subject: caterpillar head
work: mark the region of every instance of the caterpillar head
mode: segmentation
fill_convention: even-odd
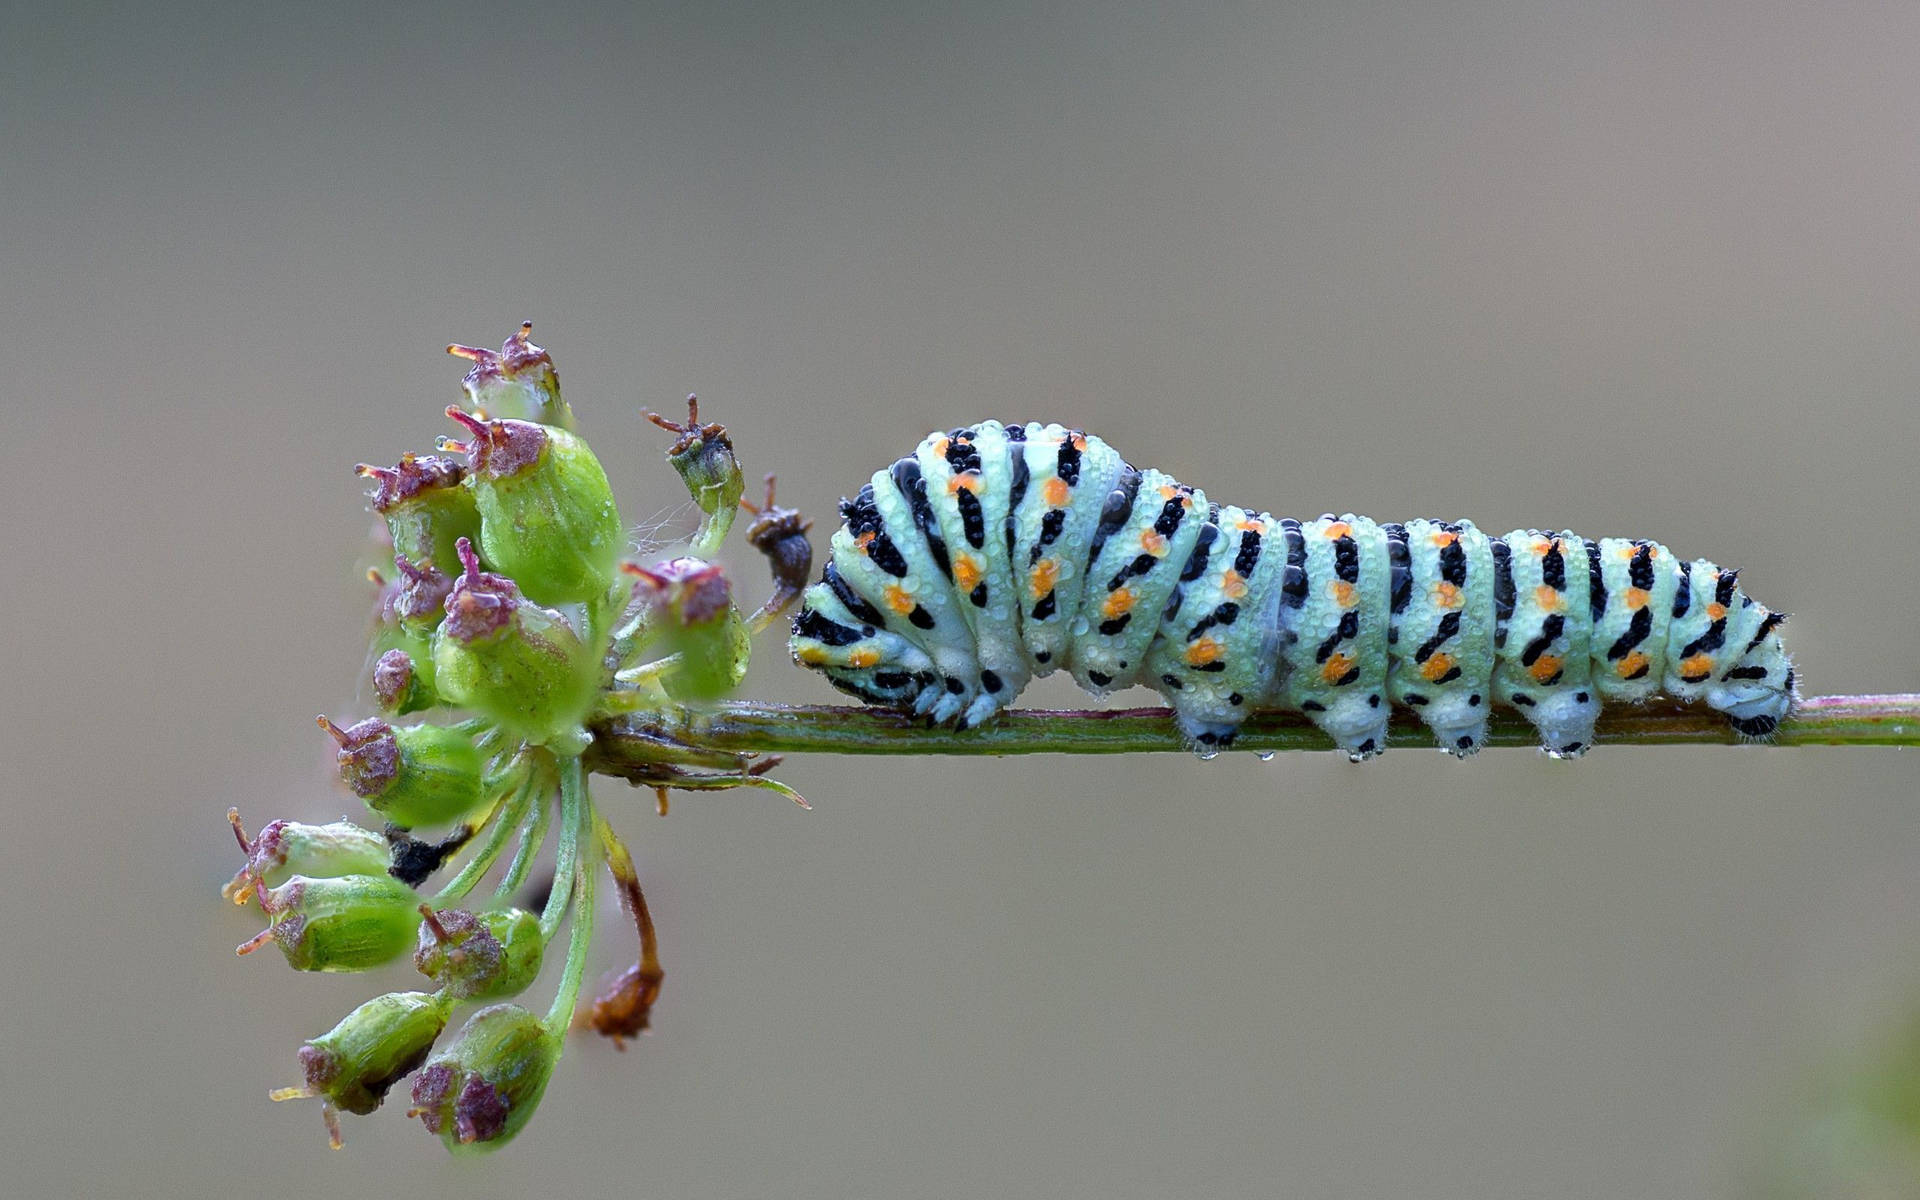
[[[794,620],[790,649],[797,664],[820,671],[835,688],[867,703],[902,709],[916,709],[916,701],[940,679],[930,658],[906,639],[858,619],[826,584],[815,584],[804,593],[801,609]]]

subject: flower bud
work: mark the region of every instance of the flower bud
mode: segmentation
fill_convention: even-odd
[[[519,420],[480,421],[454,406],[446,413],[473,434],[470,443],[444,442],[443,448],[467,453],[472,467],[470,487],[481,519],[480,548],[490,566],[515,580],[530,598],[542,604],[598,601],[608,593],[625,536],[604,470],[584,441],[562,429]]]
[[[372,812],[403,828],[451,823],[477,808],[483,800],[483,760],[467,734],[427,723],[396,728],[378,718],[370,718],[343,730],[321,715],[319,723],[339,745],[337,759],[342,778]]]
[[[496,999],[517,994],[532,984],[541,968],[544,946],[537,916],[521,908],[477,914],[460,908],[436,911],[422,904],[423,920],[414,957],[415,967],[449,995],[462,1000]]]
[[[318,826],[280,820],[271,821],[254,839],[248,840],[236,809],[229,809],[228,818],[247,860],[245,866],[223,890],[223,896],[242,906],[255,895],[255,881],[269,888],[278,886],[296,874],[323,878],[355,874],[378,875],[389,869],[390,847],[384,837],[345,821]]]
[[[681,477],[694,501],[707,518],[693,540],[696,553],[715,553],[731,526],[744,490],[744,477],[724,425],[699,422],[697,395],[688,395],[688,420],[683,424],[648,411],[647,419],[663,429],[681,435],[666,453],[670,464]]]
[[[464,485],[465,469],[458,463],[442,457],[406,455],[391,469],[360,463],[356,473],[377,483],[369,496],[376,511],[386,519],[396,555],[423,566],[431,564],[448,576],[459,570],[454,548],[457,538],[477,533],[480,523],[472,492]]]
[[[655,413],[646,414],[649,420],[661,428],[681,436],[667,451],[668,462],[682,478],[696,504],[702,512],[711,515],[733,512],[744,493],[744,477],[725,427],[718,423],[700,423],[697,395],[687,397],[689,415],[686,423],[676,422]]]
[[[434,636],[435,687],[445,699],[488,716],[507,731],[536,744],[553,744],[572,753],[585,744],[586,735],[581,723],[594,698],[601,666],[560,614],[523,600],[513,580],[482,570],[467,540],[457,543],[466,568],[448,599],[447,614]]]
[[[545,349],[530,342],[531,322],[524,322],[515,333],[509,336],[500,351],[449,344],[447,353],[470,360],[475,364],[462,380],[474,408],[483,418],[525,420],[570,430],[574,428],[573,414],[562,399],[553,360]]]
[[[320,1098],[332,1148],[342,1145],[338,1119],[339,1110],[362,1115],[376,1111],[393,1084],[422,1065],[443,1028],[451,1010],[451,999],[422,992],[404,992],[381,995],[357,1007],[331,1030],[308,1042],[297,1054],[305,1076],[305,1085],[273,1091],[269,1097],[276,1101],[300,1098]]]
[[[250,954],[270,941],[277,942],[294,970],[353,972],[380,966],[404,953],[415,940],[418,898],[410,888],[387,875],[355,875],[325,878],[297,875],[272,890],[256,882],[256,893],[270,921],[268,928],[237,948],[237,954]]]
[[[644,631],[650,650],[681,656],[673,671],[662,676],[662,684],[670,696],[683,700],[713,699],[732,689],[744,675],[750,650],[747,626],[731,602],[730,584],[721,565],[685,556],[647,567],[624,563],[623,570],[636,577],[635,597],[645,610]]]
[[[495,1148],[515,1136],[531,1116],[544,1091],[561,1051],[561,1043],[535,1014],[517,1005],[501,1004],[481,1009],[468,1019],[453,1042],[432,1056],[413,1085],[411,1116],[419,1116],[429,1131],[440,1135],[450,1150]]]
[[[384,651],[376,661],[372,673],[372,687],[376,703],[382,711],[398,716],[432,707],[438,702],[432,687],[432,663],[428,641],[428,653],[417,658],[411,651],[395,647]]]

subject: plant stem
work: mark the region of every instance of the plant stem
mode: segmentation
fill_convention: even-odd
[[[586,802],[582,772],[578,759],[570,757],[559,763],[560,821],[559,841],[556,851],[554,880],[539,922],[543,942],[551,943],[565,915],[566,907],[572,900],[580,869],[583,835],[582,807]]]
[[[923,721],[885,710],[836,706],[786,706],[729,700],[702,712],[676,707],[612,717],[597,724],[587,764],[593,771],[640,780],[662,759],[662,743],[740,754],[792,753],[994,755],[1031,754],[1107,754],[1190,750],[1163,707],[1108,710],[1012,710],[982,728],[962,731],[926,727]],[[1920,694],[1813,697],[1802,702],[1769,743],[1776,746],[1843,745],[1920,745]],[[1721,714],[1703,706],[1664,702],[1609,708],[1599,723],[1596,742],[1627,745],[1736,744],[1742,741]],[[1274,710],[1257,713],[1240,729],[1233,751],[1328,750],[1333,744],[1302,715]],[[1518,713],[1496,712],[1486,745],[1537,748],[1540,736]],[[1410,711],[1393,715],[1394,745],[1431,747],[1431,737]]]
[[[579,759],[570,757],[561,764],[562,829],[562,852],[569,846],[574,847],[570,885],[574,909],[568,952],[559,987],[545,1019],[550,1034],[557,1039],[563,1036],[577,1004],[594,923],[595,840],[593,836],[593,812]],[[559,896],[560,880],[556,876],[555,895]]]
[[[431,902],[435,908],[444,907],[464,897],[486,873],[503,849],[509,836],[522,822],[525,811],[524,805],[532,785],[528,779],[522,779],[514,784],[514,792],[498,800],[486,819],[489,826],[486,840],[473,854],[463,868],[432,897]]]

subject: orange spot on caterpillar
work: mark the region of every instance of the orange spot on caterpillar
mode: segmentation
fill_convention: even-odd
[[[899,585],[889,585],[885,592],[885,602],[889,609],[899,615],[905,615],[913,611],[917,604],[916,600]]]
[[[1188,645],[1184,657],[1188,665],[1198,667],[1218,661],[1224,656],[1224,648],[1221,643],[1210,637],[1203,637]]]
[[[1529,672],[1536,681],[1544,684],[1561,673],[1564,664],[1560,656],[1549,654],[1543,654],[1528,668]]]
[[[1076,449],[1083,452],[1087,449],[1087,445],[1085,433],[1076,431],[1071,434],[1070,439]]]
[[[1712,655],[1704,652],[1686,658],[1679,664],[1681,678],[1688,682],[1697,682],[1707,677],[1714,670],[1715,661]]]
[[[856,546],[863,554],[868,552],[870,544],[877,536],[877,531],[869,530],[858,535],[856,539]]]
[[[1237,600],[1245,596],[1248,590],[1248,586],[1245,580],[1233,569],[1229,568],[1224,572],[1220,584],[1221,593],[1228,599]]]
[[[1456,661],[1452,656],[1444,652],[1439,652],[1430,656],[1420,667],[1421,676],[1430,682],[1436,682],[1454,668]]]
[[[1237,526],[1238,531],[1247,532],[1265,532],[1265,522],[1256,517],[1248,517],[1242,519]]]
[[[878,650],[872,647],[859,647],[850,651],[847,655],[847,666],[856,669],[865,669],[877,665],[880,660],[880,654]]]
[[[1726,607],[1717,603],[1709,603],[1706,608],[1706,613],[1711,621],[1716,621],[1720,620],[1726,616],[1727,611]]]
[[[1143,551],[1155,557],[1164,557],[1168,549],[1167,539],[1156,531],[1150,528],[1141,533],[1140,542]]]
[[[1459,588],[1455,585],[1445,581],[1438,581],[1432,587],[1431,592],[1433,603],[1440,607],[1451,609],[1459,609],[1464,603],[1464,598]]]
[[[1335,686],[1355,668],[1355,662],[1343,652],[1335,652],[1322,664],[1320,672],[1324,682]]]
[[[1127,613],[1133,609],[1137,595],[1130,589],[1123,587],[1110,592],[1103,603],[1101,612],[1104,618],[1111,620]]]
[[[982,480],[979,472],[968,472],[952,476],[948,482],[948,488],[949,494],[956,494],[962,490],[977,493],[982,485]]]
[[[1059,576],[1059,569],[1057,561],[1051,558],[1045,558],[1035,565],[1030,574],[1029,587],[1031,598],[1037,602],[1055,589]]]
[[[1623,679],[1627,679],[1648,668],[1650,663],[1647,655],[1637,650],[1632,652],[1618,662],[1615,667],[1617,674]]]
[[[1330,587],[1330,593],[1336,604],[1342,608],[1352,608],[1357,604],[1358,598],[1357,588],[1351,583],[1343,581],[1334,581]]]
[[[1431,534],[1431,544],[1438,548],[1443,548],[1454,544],[1458,539],[1458,533],[1442,530]]]
[[[1554,613],[1563,611],[1565,607],[1565,599],[1564,594],[1553,588],[1545,585],[1541,585],[1535,589],[1534,597],[1536,604],[1540,609],[1548,613]]]
[[[951,444],[951,439],[945,437],[941,437],[934,442],[933,449],[933,454],[937,457],[944,458]]]
[[[1649,593],[1645,589],[1635,588],[1630,588],[1621,594],[1624,601],[1629,609],[1636,610],[1646,607],[1650,599]]]
[[[952,567],[955,582],[962,591],[971,591],[981,579],[981,570],[979,564],[970,555],[962,553],[953,556]]]
[[[1043,488],[1043,497],[1049,506],[1055,508],[1061,508],[1067,506],[1071,498],[1071,490],[1068,484],[1062,479],[1055,477],[1047,480]]]
[[[1327,525],[1323,532],[1324,536],[1330,540],[1351,536],[1351,525],[1344,521],[1336,521]]]
[[[1173,499],[1177,493],[1177,488],[1172,485],[1162,485],[1158,490],[1159,498],[1163,501]]]
[[[831,656],[828,650],[824,647],[816,645],[809,645],[796,650],[794,654],[795,660],[803,665],[815,667],[829,665]]]

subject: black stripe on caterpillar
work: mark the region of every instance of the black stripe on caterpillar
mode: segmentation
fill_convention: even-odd
[[[1270,705],[1303,711],[1357,762],[1384,749],[1391,705],[1412,708],[1451,754],[1467,756],[1485,739],[1490,704],[1514,707],[1536,726],[1549,753],[1570,757],[1587,749],[1602,702],[1637,702],[1659,693],[1717,708],[1743,736],[1766,738],[1793,707],[1796,679],[1776,631],[1785,618],[1746,597],[1736,574],[1703,559],[1683,562],[1657,542],[1524,530],[1493,539],[1470,523],[1420,519],[1383,525],[1352,514],[1303,522],[1209,503],[1203,493],[1152,469],[1134,469],[1100,438],[1053,424],[987,422],[932,435],[844,501],[821,581],[807,590],[790,639],[794,658],[857,699],[968,727],[1009,704],[1031,678],[1063,668],[1096,695],[1138,683],[1160,691],[1197,749],[1227,747],[1249,710]]]

